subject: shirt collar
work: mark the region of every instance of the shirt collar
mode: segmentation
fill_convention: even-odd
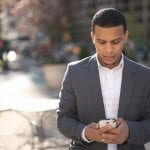
[[[124,60],[123,53],[121,59],[118,65],[115,67],[111,69],[104,67],[101,65],[98,59],[98,55],[96,53],[96,60],[98,65],[98,69],[99,68],[103,70],[117,70],[121,68],[122,70],[123,68],[124,64]]]

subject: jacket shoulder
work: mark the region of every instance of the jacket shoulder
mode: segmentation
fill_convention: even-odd
[[[144,71],[145,73],[145,71],[150,73],[150,67],[144,65],[138,62],[137,62],[130,60],[130,61],[135,68],[140,71]]]
[[[125,66],[127,66],[125,67],[129,69],[129,72],[133,72],[137,74],[137,76],[144,77],[145,79],[149,79],[150,75],[150,68],[149,67],[142,64],[138,62],[133,61],[129,59],[127,59],[128,64],[127,62]]]
[[[87,57],[83,59],[69,63],[68,66],[68,67],[75,68],[81,68],[87,66],[91,61],[96,60],[96,56],[94,55]]]

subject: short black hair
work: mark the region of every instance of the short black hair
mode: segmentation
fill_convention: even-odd
[[[117,26],[122,25],[123,27],[124,32],[126,32],[126,21],[125,17],[119,10],[112,8],[103,8],[105,9],[101,9],[98,11],[96,13],[93,17],[92,22],[92,31],[93,33],[96,25],[97,25],[101,27],[113,27]]]

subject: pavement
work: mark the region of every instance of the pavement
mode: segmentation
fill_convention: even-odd
[[[70,140],[66,138],[57,130],[56,121],[56,110],[58,107],[59,100],[58,99],[58,95],[59,91],[49,89],[44,77],[42,70],[36,63],[36,62],[31,59],[25,58],[27,59],[22,59],[17,62],[11,66],[11,70],[6,72],[1,72],[0,75],[0,135],[0,150],[65,150],[69,146]]]

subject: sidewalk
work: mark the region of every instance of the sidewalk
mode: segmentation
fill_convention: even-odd
[[[68,145],[69,145],[70,141],[58,132],[56,125],[56,110],[58,106],[58,91],[51,91],[46,84],[42,72],[40,68],[34,65],[28,66],[27,64],[25,70],[20,70],[12,72],[4,73],[0,73],[0,106],[1,110],[4,109],[0,113],[0,150],[65,150]]]

